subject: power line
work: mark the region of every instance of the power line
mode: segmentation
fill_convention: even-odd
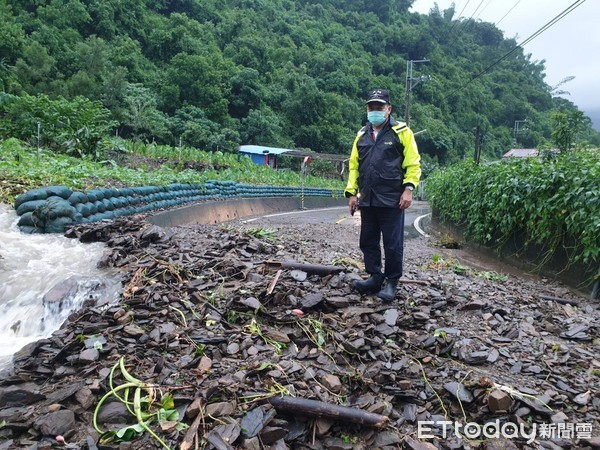
[[[448,45],[452,45],[457,38],[460,31],[465,31],[467,26],[473,26],[474,20],[473,20],[475,15],[482,5],[485,0],[481,0],[469,18],[460,22],[459,28],[457,29],[457,33],[454,34],[452,39]],[[463,12],[469,4],[470,0],[468,0],[460,14],[457,20],[453,24],[448,34],[452,33],[461,16]],[[486,4],[478,13],[476,18],[478,18],[483,12],[491,2],[493,0],[489,0]]]
[[[488,0],[488,2],[486,4],[481,10],[478,14],[476,18],[479,18],[481,15],[489,5],[492,1],[493,0]]]
[[[479,4],[476,9],[475,9],[471,15],[468,20],[474,19],[473,18],[473,17],[475,14],[479,9],[485,0],[481,0]]]
[[[467,0],[467,1],[463,7],[457,19],[458,20],[459,20],[467,6],[468,6],[471,0]]]
[[[464,29],[469,25],[470,25],[472,26],[473,22],[473,18],[475,14],[479,9],[485,0],[481,0],[480,2],[473,12],[469,18],[461,23],[461,28]]]
[[[578,7],[582,5],[586,0],[576,0],[576,1],[535,32],[521,43],[517,45],[507,53],[472,78],[466,83],[449,94],[445,96],[443,100],[445,100],[458,92],[462,91],[464,89],[469,85],[487,73],[501,62],[507,58],[517,50],[530,42],[563,18]]]
[[[578,7],[582,5],[586,0],[577,0],[570,6],[557,16],[535,33],[520,44],[521,47],[527,44],[548,29],[567,15]]]
[[[512,10],[523,0],[517,0],[515,4],[509,9],[507,13],[494,24],[496,26],[498,26],[506,16],[512,12]]]
[[[464,11],[470,2],[472,0],[467,0],[467,1],[463,8],[459,14],[457,18],[452,25],[452,26],[448,32],[447,35],[450,35],[456,26],[459,22],[460,18],[461,18]]]

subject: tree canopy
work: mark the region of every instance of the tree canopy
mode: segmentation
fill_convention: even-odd
[[[304,148],[324,153],[348,153],[357,130],[365,120],[364,96],[369,89],[379,87],[391,90],[395,116],[403,119],[407,60],[429,59],[427,63],[415,65],[415,75],[431,75],[431,81],[421,83],[411,91],[411,128],[426,131],[418,136],[419,149],[432,160],[444,164],[473,155],[476,126],[483,131],[483,155],[496,159],[516,142],[523,147],[547,145],[556,134],[552,118],[559,114],[574,115],[577,105],[556,96],[556,89],[544,83],[544,62],[534,60],[492,24],[472,19],[456,21],[453,7],[441,12],[436,6],[428,15],[409,12],[412,0],[296,0],[103,0],[0,0],[0,90],[31,103],[30,96],[44,96],[45,100],[82,102],[83,97],[108,111],[113,134],[173,145],[181,143],[202,149],[232,151],[241,144]],[[588,118],[581,117],[575,138],[599,145],[600,138]],[[527,127],[514,137],[514,122],[527,118]],[[0,126],[0,137],[8,137],[14,126]],[[0,121],[12,120],[0,109]]]

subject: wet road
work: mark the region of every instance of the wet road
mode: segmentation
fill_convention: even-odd
[[[347,206],[329,208],[295,211],[271,214],[255,218],[244,220],[241,222],[250,224],[255,221],[260,220],[261,224],[267,226],[272,223],[272,225],[293,223],[298,224],[324,224],[329,223],[344,226],[355,227],[360,226],[360,213],[350,216]],[[420,236],[418,229],[425,233],[430,216],[422,217],[430,213],[429,205],[425,202],[420,202],[416,201],[406,212],[405,217],[405,238],[412,238]]]

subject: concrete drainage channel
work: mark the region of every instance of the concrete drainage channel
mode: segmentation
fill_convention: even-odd
[[[265,198],[246,198],[204,202],[176,209],[157,213],[149,218],[150,222],[161,227],[171,227],[189,224],[213,224],[255,216],[287,211],[301,210],[303,206],[307,209],[315,209],[347,205],[347,200],[343,198],[317,197],[307,197],[303,200],[297,197],[269,197]]]

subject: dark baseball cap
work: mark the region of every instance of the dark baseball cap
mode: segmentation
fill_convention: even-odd
[[[380,89],[377,89],[369,91],[367,98],[366,103],[375,102],[383,103],[388,104],[390,103],[390,96],[388,91],[386,90]]]

